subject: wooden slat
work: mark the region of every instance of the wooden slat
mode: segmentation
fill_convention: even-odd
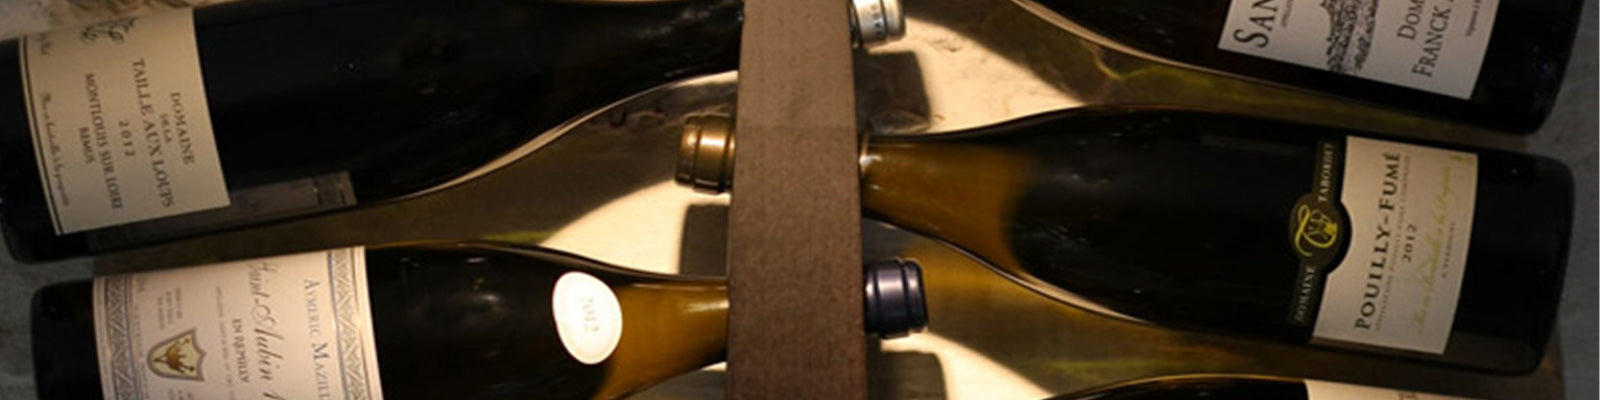
[[[728,259],[730,286],[729,398],[742,399],[864,399],[866,391],[862,323],[858,173],[853,84],[847,4],[841,0],[750,0],[746,4],[740,72],[737,129],[736,186],[730,207]]]

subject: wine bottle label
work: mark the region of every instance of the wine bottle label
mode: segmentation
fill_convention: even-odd
[[[1232,0],[1218,45],[1221,49],[1359,77],[1465,99],[1471,96],[1489,41],[1499,0],[1321,0],[1316,2],[1289,0]]]
[[[1472,400],[1466,398],[1371,387],[1306,379],[1304,381],[1306,387],[1308,400]]]
[[[1348,241],[1343,257],[1326,277],[1313,333],[1320,338],[1438,354],[1443,353],[1450,335],[1464,272],[1475,203],[1478,163],[1475,154],[1350,136],[1345,142],[1340,204],[1348,218]],[[1323,243],[1320,238],[1338,234],[1337,219],[1329,218],[1319,223],[1314,216],[1292,219],[1292,223],[1304,220],[1308,245]]]
[[[1297,272],[1288,321],[1293,326],[1311,327],[1314,323],[1326,272],[1332,268],[1337,256],[1349,240],[1349,218],[1340,206],[1343,154],[1342,143],[1334,141],[1320,141],[1316,153],[1316,165],[1313,171],[1311,191],[1297,199],[1290,216],[1289,239],[1294,254],[1301,262]]]
[[[94,312],[102,388],[105,399],[316,399],[321,398],[382,400],[365,275],[364,248],[348,248],[328,251],[258,259],[171,270],[99,277],[94,280]]]
[[[621,338],[622,316],[619,301],[608,285],[594,276],[581,272],[567,272],[556,281],[552,296],[552,310],[558,335],[564,347],[576,360],[588,365],[597,364],[607,359],[616,348]]]
[[[25,94],[38,166],[56,231],[64,234],[226,206],[230,203],[219,160],[203,85],[191,10],[180,10],[27,36],[19,42]]]

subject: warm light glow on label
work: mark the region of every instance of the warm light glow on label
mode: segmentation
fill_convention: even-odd
[[[218,157],[201,70],[191,10],[182,9],[27,36],[19,42],[29,119],[40,176],[58,235],[228,206],[230,200]]]

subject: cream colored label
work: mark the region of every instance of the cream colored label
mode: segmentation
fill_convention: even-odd
[[[24,85],[38,166],[58,235],[226,206],[230,203],[220,164],[202,80],[191,10],[186,9],[27,36],[20,41]]]
[[[1233,0],[1218,45],[1221,49],[1364,78],[1460,98],[1471,97],[1486,51],[1500,0]]]
[[[335,250],[142,273],[97,277],[94,282],[94,311],[102,391],[106,400],[315,399],[382,400],[365,274],[364,248],[348,248]]]
[[[1478,159],[1474,154],[1378,140],[1348,137],[1341,201],[1350,219],[1350,242],[1344,257],[1328,277],[1314,331],[1315,337],[1438,354],[1443,353],[1450,335],[1461,286],[1471,233],[1476,191]]]
[[[1307,379],[1303,381],[1307,387],[1307,400],[1472,400],[1466,398],[1371,387]]]
[[[594,276],[581,272],[568,272],[557,280],[552,296],[552,310],[559,338],[567,351],[578,361],[589,365],[601,363],[612,354],[619,342],[623,323],[619,302],[609,286]]]

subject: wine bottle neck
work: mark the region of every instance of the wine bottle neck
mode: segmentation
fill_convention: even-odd
[[[1034,161],[1032,157],[1002,148],[969,143],[953,135],[937,138],[897,137],[874,137],[860,145],[861,196],[865,210],[888,222],[953,242],[981,255],[1003,269],[1017,264],[1005,242],[1010,217],[1029,181]],[[730,116],[704,115],[686,119],[681,138],[675,180],[703,192],[720,193],[732,189],[737,142]]]
[[[597,392],[595,398],[617,398],[655,383],[722,361],[725,357],[728,300],[726,285],[720,282],[639,282],[614,287],[624,318],[621,337],[615,351],[606,362],[607,378]]]
[[[877,219],[949,241],[981,256],[998,267],[1009,268],[1017,265],[1006,241],[1010,219],[1019,200],[1024,194],[1033,168],[1031,157],[999,149],[953,141],[934,141],[915,138],[882,138],[873,140],[866,149],[862,162],[863,176],[861,194],[864,211]]]
[[[850,18],[852,38],[857,47],[871,47],[888,43],[899,39],[904,36],[905,25],[904,16],[899,0],[850,0]]]

